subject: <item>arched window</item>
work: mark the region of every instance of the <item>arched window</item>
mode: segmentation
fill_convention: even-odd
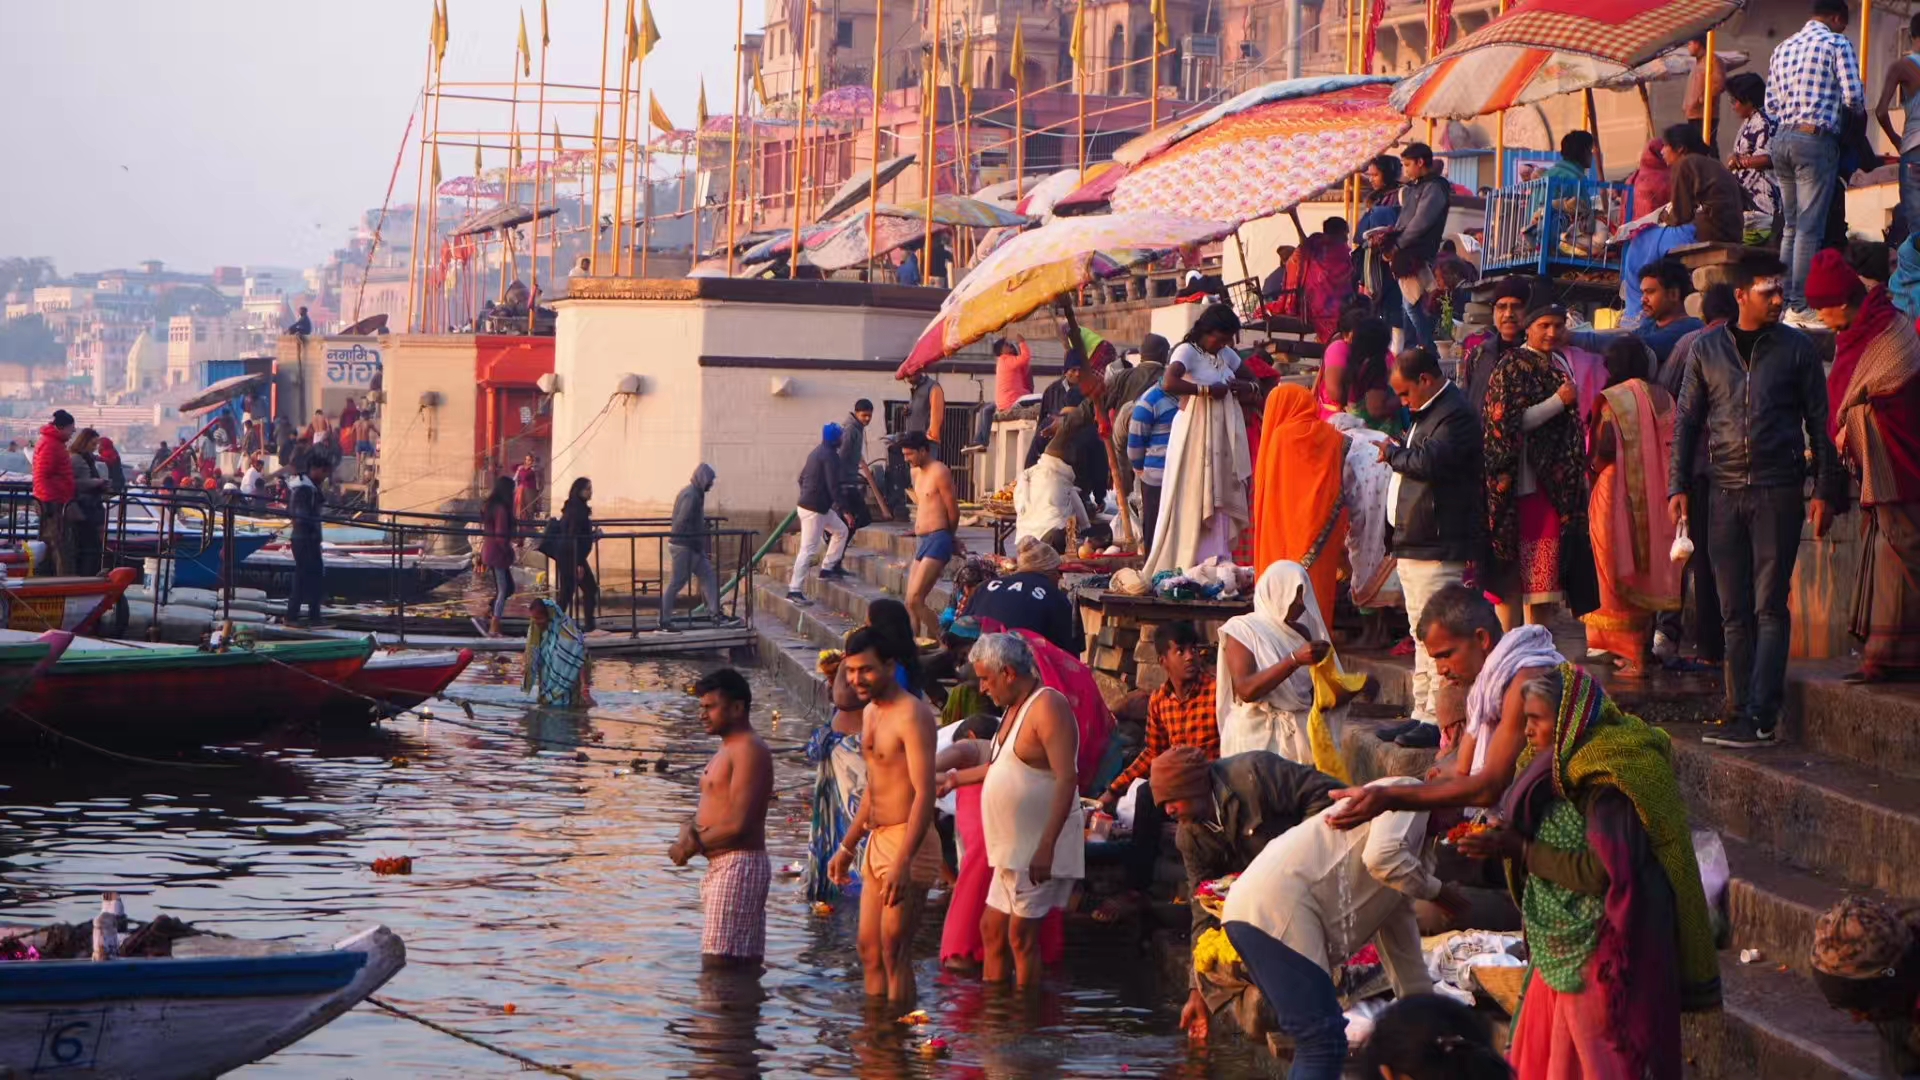
[[[1135,33],[1132,51],[1132,59],[1139,62],[1129,68],[1128,81],[1131,94],[1146,95],[1152,92],[1154,69],[1157,65],[1145,62],[1155,47],[1155,37],[1150,24]]]
[[[987,88],[999,88],[996,79],[996,57],[989,56],[986,60],[984,70],[984,77],[981,84]]]

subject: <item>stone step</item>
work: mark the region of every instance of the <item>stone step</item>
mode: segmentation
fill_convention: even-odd
[[[1775,968],[1784,963],[1800,974],[1810,974],[1810,955],[1816,922],[1820,915],[1849,893],[1889,900],[1885,892],[1847,885],[1824,874],[1793,867],[1759,847],[1722,832],[1731,872],[1727,898],[1727,912],[1732,924],[1732,949],[1758,948],[1765,964]]]
[[[1777,964],[1740,965],[1736,952],[1721,953],[1721,974],[1725,1004],[1721,1011],[1686,1015],[1681,1036],[1690,1076],[1726,1080],[1869,1080],[1878,1076],[1878,1045],[1874,1029],[1830,1008],[1815,986],[1796,972],[1780,970]]]
[[[1814,750],[1877,770],[1911,778],[1920,778],[1920,684],[1852,685],[1838,678],[1856,665],[1850,663],[1792,665],[1782,723],[1784,734]]]
[[[1776,857],[1840,883],[1878,889],[1900,896],[1920,896],[1920,796],[1906,780],[1794,744],[1740,752],[1706,745],[1699,738],[1713,729],[1700,724],[1664,724],[1674,739],[1674,765],[1681,789],[1696,817]]]

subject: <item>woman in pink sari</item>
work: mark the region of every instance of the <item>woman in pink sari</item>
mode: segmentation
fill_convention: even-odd
[[[1670,558],[1676,527],[1665,497],[1674,426],[1674,401],[1665,389],[1646,380],[1650,353],[1636,337],[1617,340],[1607,353],[1608,386],[1599,397],[1589,428],[1589,454],[1592,473],[1589,530],[1602,607],[1584,616],[1589,650],[1603,651],[1616,658],[1621,675],[1639,678],[1646,670],[1654,613],[1680,609],[1682,597],[1682,567]]]
[[[1354,293],[1354,267],[1347,220],[1332,216],[1324,222],[1321,232],[1307,238],[1289,259],[1287,278],[1288,295],[1299,296],[1298,316],[1311,324],[1322,343],[1331,343],[1337,332],[1340,313]]]

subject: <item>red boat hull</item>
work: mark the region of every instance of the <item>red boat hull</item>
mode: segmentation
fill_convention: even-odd
[[[374,698],[380,703],[377,712],[385,717],[412,709],[444,691],[469,665],[474,655],[471,649],[461,649],[457,655],[435,663],[410,663],[404,656],[390,663],[377,656],[345,683],[346,692],[335,692],[320,707],[329,719],[372,721],[376,708],[365,699]]]

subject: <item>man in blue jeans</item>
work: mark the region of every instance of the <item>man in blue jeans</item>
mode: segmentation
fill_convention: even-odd
[[[1845,0],[1815,0],[1810,21],[1773,50],[1766,89],[1765,112],[1779,124],[1769,148],[1782,199],[1782,257],[1788,266],[1786,322],[1801,329],[1821,325],[1806,305],[1805,284],[1815,252],[1823,245],[1830,201],[1838,196],[1840,141],[1850,113],[1864,113],[1866,106],[1858,56],[1845,34],[1850,15]]]
[[[1277,1029],[1295,1042],[1289,1080],[1341,1080],[1348,1055],[1346,1024],[1330,971],[1373,940],[1397,997],[1433,992],[1423,954],[1412,900],[1434,900],[1453,918],[1465,913],[1468,903],[1458,884],[1444,883],[1433,873],[1433,841],[1439,837],[1427,811],[1388,811],[1350,830],[1340,830],[1312,817],[1270,841],[1230,889],[1222,914],[1225,933],[1273,1011]],[[1414,777],[1390,777],[1374,785],[1413,784]]]
[[[1676,520],[1687,520],[1696,454],[1707,453],[1710,486],[1710,554],[1724,626],[1725,730],[1702,741],[1735,750],[1773,745],[1783,700],[1790,633],[1789,590],[1804,521],[1810,512],[1815,538],[1823,538],[1849,490],[1828,430],[1826,378],[1820,353],[1804,333],[1780,323],[1784,300],[1780,263],[1770,260],[1737,266],[1734,285],[1738,316],[1723,326],[1704,332],[1687,358],[1677,405],[1669,481],[1670,504]],[[1802,502],[1810,450],[1816,486],[1810,506]]]

